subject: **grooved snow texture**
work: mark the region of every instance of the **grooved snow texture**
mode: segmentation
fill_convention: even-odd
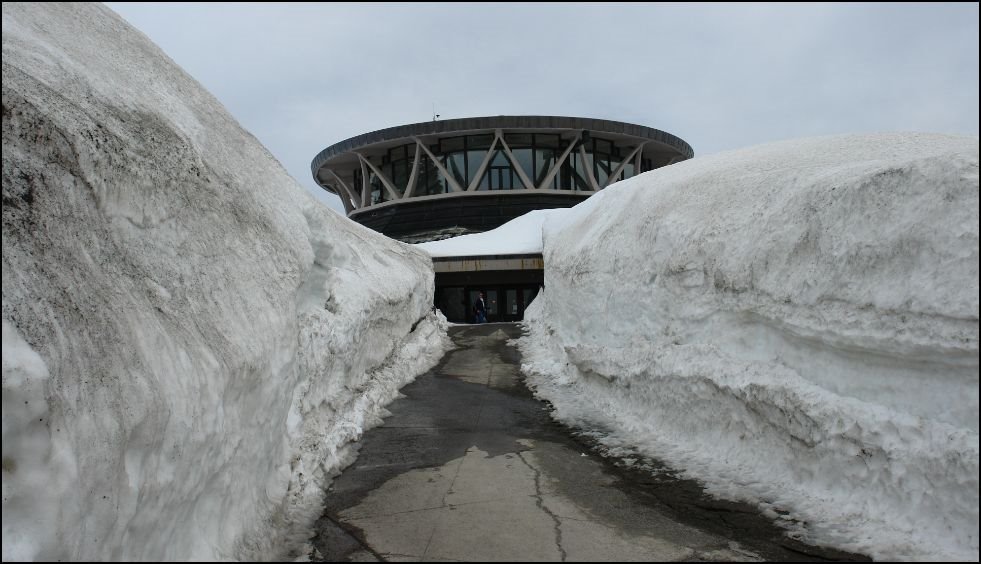
[[[328,475],[351,457],[347,443],[373,423],[397,389],[436,362],[444,347],[443,322],[430,312],[434,282],[428,256],[355,225],[316,203],[210,94],[143,36],[102,5],[4,3],[3,12],[2,114],[3,118],[3,559],[123,560],[272,559],[296,556],[316,515]]]
[[[545,291],[525,314],[529,335],[521,340],[528,375],[539,394],[553,401],[558,419],[596,431],[609,448],[659,457],[704,482],[715,495],[759,501],[765,509],[788,510],[807,525],[793,532],[816,542],[867,553],[877,558],[978,560],[978,139],[922,134],[829,137],[784,142],[690,160],[621,182],[544,223]]]

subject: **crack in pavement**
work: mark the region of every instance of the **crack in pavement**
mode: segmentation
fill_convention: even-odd
[[[562,563],[566,561],[568,555],[562,544],[562,540],[561,519],[546,506],[545,507],[543,496],[541,490],[541,472],[526,460],[522,452],[516,453],[518,457],[534,474],[535,490],[536,492],[535,496],[537,506],[552,519],[554,523],[555,541],[556,547],[560,554]]]
[[[346,534],[349,537],[363,550],[369,553],[379,561],[386,561],[376,550],[369,545],[363,537],[362,531],[355,526],[349,523],[340,521],[333,516],[325,513],[322,518],[331,523],[339,530]]]
[[[347,525],[323,520],[314,544],[319,550],[311,558],[331,561],[375,555],[392,559],[502,561],[583,561],[754,560],[760,558],[785,561],[854,556],[818,549],[808,554],[752,508],[711,501],[698,484],[680,479],[656,459],[628,469],[604,457],[582,457],[582,452],[605,453],[578,430],[560,426],[550,419],[548,404],[536,400],[519,373],[520,357],[503,338],[519,336],[518,326],[494,327],[493,340],[484,338],[490,327],[451,327],[451,335],[460,346],[447,354],[437,367],[404,388],[384,426],[364,434],[358,462],[340,474],[325,501],[325,515],[356,521]]]

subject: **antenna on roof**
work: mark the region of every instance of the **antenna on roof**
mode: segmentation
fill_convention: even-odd
[[[434,102],[432,106],[433,110],[433,121],[435,122],[441,116],[435,112],[435,106]]]

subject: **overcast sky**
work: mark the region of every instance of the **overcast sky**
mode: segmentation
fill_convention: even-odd
[[[342,210],[340,200],[315,186],[308,165],[321,149],[352,136],[396,125],[432,120],[433,108],[443,119],[491,115],[565,115],[620,120],[662,129],[686,140],[698,156],[782,139],[838,133],[906,130],[979,135],[979,4],[656,5],[470,4],[238,4],[107,4],[144,33],[221,100],[233,115],[269,149],[298,181],[335,209]]]

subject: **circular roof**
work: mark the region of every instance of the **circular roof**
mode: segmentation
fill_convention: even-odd
[[[421,136],[436,135],[442,136],[451,133],[493,129],[521,129],[544,130],[556,129],[577,130],[589,130],[590,132],[618,134],[656,141],[673,148],[686,158],[693,158],[693,150],[685,141],[671,134],[654,128],[622,122],[600,119],[554,116],[490,116],[486,117],[463,118],[423,122],[387,128],[355,136],[330,146],[319,153],[311,162],[311,170],[315,177],[319,169],[333,157],[373,144]]]

